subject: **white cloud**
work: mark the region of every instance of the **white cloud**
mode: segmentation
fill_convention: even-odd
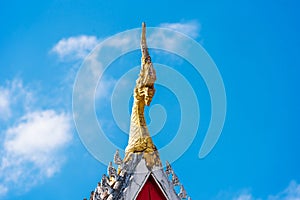
[[[287,188],[275,195],[269,195],[265,198],[258,198],[253,195],[250,191],[251,190],[244,189],[240,191],[235,193],[227,191],[221,191],[217,196],[215,199],[230,200],[260,200],[264,199],[269,200],[300,200],[300,184],[299,184],[295,181],[291,181]]]
[[[113,88],[117,81],[118,80],[116,80],[112,78],[108,79],[106,79],[102,81],[99,83],[97,88],[95,98],[96,96],[96,100],[104,99],[106,100],[110,100],[111,95],[112,91]]]
[[[8,90],[4,88],[0,88],[0,119],[4,119],[4,120],[9,118],[11,115],[10,105],[9,100],[9,92]]]
[[[107,46],[115,47],[117,48],[127,46],[131,45],[129,44],[137,41],[134,41],[130,40],[130,38],[128,37],[120,36],[116,37],[118,36],[114,36],[114,37],[110,39],[110,40],[106,42]]]
[[[171,52],[181,52],[181,56],[184,56],[185,50],[186,48],[190,48],[192,44],[191,45],[191,40],[188,39],[180,34],[176,33],[176,31],[179,32],[183,33],[195,39],[199,36],[200,30],[200,24],[196,21],[188,21],[190,22],[180,23],[163,23],[159,25],[159,27],[164,28],[175,30],[173,32],[171,31],[167,31],[163,29],[158,29],[154,32],[148,36],[148,41],[150,48],[152,45],[157,46],[159,46],[161,50],[162,49],[166,49]],[[178,60],[175,56],[174,55],[172,59],[176,58],[174,59]]]
[[[51,50],[51,52],[57,54],[62,61],[67,61],[80,60],[86,57],[91,51],[101,41],[95,36],[82,35],[78,36],[75,36],[64,38],[57,42]],[[159,25],[159,27],[172,29],[173,30],[178,31],[190,36],[190,37],[195,38],[199,37],[199,33],[201,28],[200,24],[195,20],[190,20],[192,21],[173,23],[163,23]],[[121,47],[125,45],[129,45],[134,42],[140,42],[138,41],[133,41],[128,38],[124,37],[125,38],[119,38],[115,37],[110,40],[108,45],[113,46]]]
[[[99,42],[99,40],[94,36],[80,35],[82,36],[78,36],[66,38],[61,39],[57,44],[55,44],[51,51],[52,52],[56,53],[62,61],[66,61],[82,59],[87,56],[90,52]]]
[[[247,192],[245,193],[239,194],[238,196],[233,198],[233,200],[254,200],[256,199],[252,196],[253,195]]]
[[[176,40],[176,36],[174,39],[174,35],[169,35],[164,32],[166,31],[160,30],[156,30],[155,32],[148,37],[148,43],[156,46],[160,46],[160,47],[165,49],[169,49],[173,50],[179,48],[177,47],[181,45],[182,44],[178,43],[178,40]]]
[[[0,185],[0,196],[1,196],[5,195],[8,191],[8,188],[2,185]]]
[[[66,143],[69,139],[68,133],[70,129],[69,125],[68,118],[64,113],[60,114],[55,113],[55,111],[51,110],[45,110],[47,111],[36,112],[30,113],[21,118],[20,122],[16,126],[9,128],[6,132],[6,139],[4,145],[6,151],[12,154],[25,157],[33,161],[38,162],[39,154],[48,154],[57,148],[61,146]]]
[[[96,53],[90,54],[91,52],[96,46],[100,41],[94,36],[80,35],[82,36],[72,36],[67,38],[63,38],[55,44],[53,48],[51,49],[51,53],[55,53],[59,57],[61,61],[67,62],[71,62],[75,61],[68,70],[65,76],[63,81],[63,85],[66,86],[69,91],[72,91],[75,81],[78,81],[78,77],[76,76],[81,65],[82,64],[82,60],[86,58],[85,63],[85,68],[81,67],[81,69],[85,69],[88,74],[88,76],[84,78],[83,84],[79,85],[80,95],[86,95],[93,94],[95,89],[88,84],[92,81],[97,81],[103,69],[102,64],[99,60]]]
[[[250,189],[244,189],[237,192],[229,191],[228,190],[220,191],[218,195],[213,199],[217,200],[261,200],[256,198],[255,198],[251,192]]]
[[[295,181],[291,181],[288,187],[284,190],[276,195],[270,195],[268,198],[268,200],[300,200],[300,184],[299,184]]]
[[[16,189],[23,192],[29,189],[33,186],[47,178],[51,177],[60,170],[61,165],[64,158],[61,154],[62,150],[65,148],[72,138],[71,133],[70,117],[64,113],[58,113],[53,110],[46,110],[44,111],[38,111],[29,113],[25,115],[12,127],[4,131],[4,135],[3,150],[1,151],[0,172],[0,179],[2,183],[2,190]]]
[[[195,20],[193,21],[173,23],[164,23],[160,24],[160,27],[164,28],[168,28],[185,34],[193,38],[195,38],[199,37],[200,29],[201,28],[200,24],[196,21]]]
[[[31,91],[27,89],[23,86],[22,80],[16,78],[16,79],[6,82],[5,86],[0,86],[0,120],[7,120],[12,117],[13,114],[12,111],[16,106],[21,107],[25,110],[28,110],[30,106],[34,101],[34,99]]]
[[[41,110],[40,107],[44,106],[36,99],[40,99],[38,93],[31,88],[33,87],[24,86],[22,80],[18,79],[5,82],[5,85],[0,86],[0,119],[6,121],[0,125],[0,196],[7,194],[13,190],[17,193],[24,192],[39,183],[51,177],[61,169],[64,159],[64,150],[72,138],[71,131],[72,127],[70,117],[66,112],[59,112],[52,109]]]

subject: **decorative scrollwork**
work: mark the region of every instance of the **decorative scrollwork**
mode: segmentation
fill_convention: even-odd
[[[180,185],[180,193],[177,195],[182,199],[186,199],[187,197],[187,195],[186,190],[185,190],[183,185]]]
[[[119,151],[117,148],[115,155],[114,156],[114,163],[119,166],[122,165],[123,161],[120,156]]]
[[[171,167],[171,166],[167,160],[166,163],[166,173],[169,178],[169,174],[170,176],[173,172],[172,168]]]
[[[152,63],[151,58],[148,51],[146,40],[146,27],[145,23],[142,24],[141,47],[142,56],[141,61],[141,68],[139,76],[136,81],[136,85],[134,89],[134,95],[133,93],[134,100],[132,108],[130,128],[129,139],[128,144],[126,148],[126,153],[124,161],[127,162],[131,154],[141,152],[151,153],[155,152],[158,155],[157,150],[153,142],[151,137],[145,120],[144,113],[144,109],[146,105],[149,106],[155,93],[154,83],[156,79],[156,73]],[[161,165],[161,162],[152,162],[147,164],[150,166],[156,164]],[[155,155],[156,158],[160,156]]]

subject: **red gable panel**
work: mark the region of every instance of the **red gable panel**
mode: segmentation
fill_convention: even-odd
[[[167,200],[160,188],[157,184],[151,174],[148,179],[139,193],[136,199],[137,200]]]

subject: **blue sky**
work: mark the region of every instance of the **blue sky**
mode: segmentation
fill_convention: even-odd
[[[0,34],[0,199],[10,200],[17,199],[82,199],[87,196],[106,171],[106,166],[95,159],[86,149],[79,139],[72,117],[72,89],[76,74],[83,60],[95,46],[106,38],[123,31],[140,27],[142,21],[146,21],[148,26],[174,28],[179,31],[183,31],[202,45],[217,65],[226,89],[227,105],[226,121],[219,141],[210,154],[203,159],[197,157],[211,116],[209,94],[203,80],[186,61],[164,52],[152,51],[152,61],[172,67],[190,81],[200,105],[201,117],[197,134],[190,147],[172,166],[190,196],[194,199],[229,199],[250,200],[259,199],[276,200],[300,198],[300,175],[299,170],[300,132],[299,59],[300,46],[299,3],[295,1],[171,1],[142,1],[135,3],[116,1],[69,1],[0,1],[0,20],[2,28]],[[104,130],[110,131],[107,136],[120,148],[126,148],[126,136],[114,122],[109,106],[110,95],[117,79],[129,70],[139,64],[139,52],[132,52],[112,63],[99,87],[96,105],[98,120],[105,120]],[[175,137],[180,119],[180,111],[178,101],[168,88],[157,86],[157,92],[152,104],[161,104],[168,115],[163,130],[152,138],[159,148],[167,144],[171,137]]]

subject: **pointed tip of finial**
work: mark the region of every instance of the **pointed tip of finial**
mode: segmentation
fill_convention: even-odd
[[[146,42],[146,25],[144,21],[142,24],[141,42],[141,48],[143,56],[144,57],[148,57],[149,55]]]

